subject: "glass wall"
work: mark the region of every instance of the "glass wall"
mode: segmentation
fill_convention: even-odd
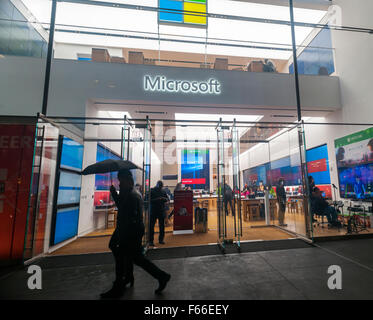
[[[55,194],[56,171],[58,147],[58,138],[59,130],[54,126],[42,120],[37,123],[32,170],[31,181],[28,198],[27,220],[27,224],[24,248],[24,260],[26,260],[44,253],[49,249],[51,231],[51,227],[53,216],[53,207],[52,205]]]
[[[50,1],[39,0],[31,1],[18,1],[2,0],[0,4],[0,94],[1,98],[0,113],[4,115],[31,116],[36,116],[37,112],[41,112],[43,94],[47,52],[48,46],[48,32],[50,20],[50,12],[51,8]],[[38,20],[27,8],[31,2],[35,7],[35,13],[41,13]]]
[[[372,227],[372,146],[372,124],[360,125],[332,124],[322,123],[304,123],[307,151],[307,159],[308,175],[313,177],[315,186],[311,191],[311,198],[316,199],[310,209],[313,223],[313,235],[315,240],[329,236],[340,236],[372,233]],[[339,224],[330,223],[330,220],[337,220]]]

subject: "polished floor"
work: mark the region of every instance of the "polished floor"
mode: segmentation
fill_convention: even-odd
[[[79,254],[101,252],[109,252],[108,245],[110,239],[110,235],[104,235],[98,236],[82,237],[51,253],[51,255]],[[166,232],[164,241],[167,244],[163,245],[158,244],[157,233],[155,236],[155,248],[164,248],[188,246],[203,245],[209,244],[217,242],[217,232],[212,230],[207,233],[199,233],[180,235],[175,235],[171,232]],[[283,231],[276,228],[253,228],[245,231],[245,236],[241,238],[243,241],[258,240],[279,240],[292,238],[293,236]],[[112,233],[112,229],[104,233]]]
[[[287,226],[281,229],[277,228],[278,221],[274,220],[270,221],[272,226],[267,227],[264,220],[252,221],[242,221],[242,232],[241,241],[268,240],[277,240],[293,238],[295,237],[294,233],[302,236],[306,236],[304,213],[300,212],[294,212],[286,211],[285,218],[285,222]],[[172,231],[173,229],[173,220],[166,221],[165,245],[158,244],[158,226],[155,227],[155,248],[164,248],[188,246],[205,245],[217,242],[218,237],[217,234],[217,214],[215,210],[210,210],[208,217],[208,232],[204,233],[197,233],[181,235],[174,235]],[[108,229],[100,229],[81,237],[61,248],[51,253],[51,255],[60,255],[79,254],[101,252],[109,252],[108,245],[110,237],[114,230],[112,227]],[[312,232],[314,237],[341,236],[346,235],[347,231],[346,228],[330,228],[326,225],[320,225],[314,224]],[[234,239],[234,218],[230,215],[226,218],[227,238]],[[373,228],[366,231],[361,232],[361,234],[373,233]]]
[[[319,247],[309,246],[300,248],[228,254],[219,254],[207,256],[154,260],[156,264],[172,275],[171,281],[162,295],[155,295],[156,281],[143,271],[135,266],[135,287],[127,289],[122,299],[129,300],[137,299],[186,300],[216,299],[229,300],[256,300],[281,299],[286,300],[329,299],[356,299],[373,300],[373,239],[360,240],[338,241],[322,243]],[[110,254],[77,255],[73,264],[71,257],[49,257],[36,262],[42,269],[43,285],[41,290],[29,290],[26,285],[29,275],[26,268],[12,273],[0,279],[0,299],[98,299],[101,292],[109,288],[113,279],[114,268]],[[338,265],[342,271],[342,290],[330,290],[327,284],[329,277],[328,268],[332,265]],[[314,315],[320,311],[313,310]]]

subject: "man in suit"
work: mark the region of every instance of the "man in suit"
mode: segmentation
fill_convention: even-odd
[[[109,245],[115,259],[115,269],[116,277],[112,289],[100,295],[102,299],[113,298],[118,298],[123,295],[125,288],[127,284],[134,285],[133,268],[134,263],[142,268],[159,281],[159,286],[155,293],[160,293],[166,286],[171,276],[160,269],[145,257],[143,253],[142,240],[144,233],[144,226],[142,218],[143,212],[143,199],[139,192],[135,189],[132,175],[129,170],[122,170],[118,172],[118,179],[120,183],[120,190],[118,194],[114,186],[111,186],[110,191],[118,210],[117,226],[111,238]]]
[[[151,206],[150,221],[149,244],[150,246],[154,246],[154,229],[156,221],[158,220],[159,230],[159,244],[165,244],[164,239],[165,231],[164,233],[165,224],[165,220],[166,208],[165,204],[169,201],[167,194],[163,188],[163,181],[158,181],[155,187],[151,189]]]

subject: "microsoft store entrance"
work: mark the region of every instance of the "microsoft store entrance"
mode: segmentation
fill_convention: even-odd
[[[44,204],[47,208],[46,232],[43,239],[36,239],[38,233],[30,227],[27,236],[26,258],[34,256],[33,243],[43,243],[53,255],[92,253],[109,251],[108,244],[110,237],[116,226],[117,211],[109,191],[111,185],[119,188],[115,173],[81,176],[80,172],[89,165],[105,159],[119,159],[130,160],[143,170],[133,170],[136,188],[142,194],[144,201],[143,220],[147,229],[142,243],[146,249],[209,245],[218,245],[223,252],[228,247],[236,247],[238,251],[244,242],[287,239],[299,236],[306,237],[309,230],[306,225],[306,202],[301,191],[302,187],[301,160],[298,136],[300,128],[295,124],[273,123],[258,123],[256,119],[248,121],[236,121],[235,117],[222,116],[216,120],[152,119],[148,117],[136,119],[123,112],[104,118],[39,118],[38,127],[48,133],[38,138],[40,145],[35,154],[35,163],[41,163],[33,175],[33,194],[38,196],[40,189],[45,190],[46,179],[40,179],[40,174],[54,179],[54,187],[49,187],[48,198],[38,199],[33,196],[29,215],[32,219]],[[286,144],[288,156],[292,159],[290,175],[286,178],[297,183],[297,193],[286,211],[286,226],[278,226],[278,206],[275,198],[276,180],[284,173],[275,168],[266,172],[249,170],[261,163],[271,162],[271,152],[278,152],[279,144]],[[164,214],[164,244],[159,243],[161,228],[159,221],[152,225],[152,191],[158,181],[162,181],[168,198]],[[154,227],[154,246],[149,246],[150,232]]]

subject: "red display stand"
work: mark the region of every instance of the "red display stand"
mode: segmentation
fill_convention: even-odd
[[[175,191],[174,196],[174,229],[173,234],[184,234],[193,233],[193,192],[189,190],[181,191]]]

